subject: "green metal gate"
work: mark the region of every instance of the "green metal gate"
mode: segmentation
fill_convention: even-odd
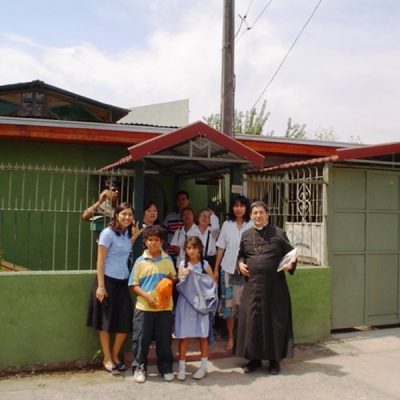
[[[400,323],[399,302],[400,274],[400,173],[378,170],[356,169],[333,167],[329,188],[328,244],[329,254],[329,263],[332,268],[332,329],[343,328],[364,325],[380,325]]]

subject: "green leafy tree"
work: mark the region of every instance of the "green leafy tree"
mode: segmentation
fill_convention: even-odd
[[[295,123],[297,124],[292,124],[292,118],[289,117],[288,119],[286,132],[285,133],[285,137],[299,139],[305,139],[307,135],[307,133],[305,129],[306,128],[306,124],[302,124],[302,125]]]
[[[259,112],[258,113],[255,107],[250,110],[245,112],[235,110],[234,115],[233,129],[236,134],[242,134],[261,135],[264,127],[270,115],[270,112],[266,112],[266,101],[264,101]],[[208,117],[203,116],[203,120],[209,125],[217,130],[221,130],[221,118],[220,114],[212,114]]]
[[[331,142],[338,141],[339,137],[334,133],[333,128],[322,128],[320,127],[315,130],[313,135],[315,139],[322,141],[326,141]]]
[[[363,144],[362,140],[361,140],[360,136],[356,135],[358,136],[355,136],[351,135],[350,138],[350,140],[352,143]]]
[[[203,120],[210,126],[219,131],[221,130],[221,119],[220,114],[211,114],[210,116],[206,117],[203,116]]]

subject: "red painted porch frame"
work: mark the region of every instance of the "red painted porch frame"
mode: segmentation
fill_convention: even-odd
[[[207,138],[211,141],[225,148],[253,164],[259,168],[263,168],[265,157],[234,139],[212,128],[200,121],[194,123],[169,133],[164,134],[128,148],[130,154],[133,161],[136,161],[142,159],[151,154],[154,154],[166,149],[174,146],[198,136],[203,136]]]

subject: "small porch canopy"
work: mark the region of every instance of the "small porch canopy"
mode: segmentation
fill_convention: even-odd
[[[128,148],[129,155],[101,169],[105,171],[132,162],[147,160],[146,169],[155,169],[164,174],[170,174],[180,176],[196,176],[227,172],[230,167],[237,166],[260,169],[264,166],[265,157],[234,139],[214,129],[203,122],[199,121],[187,126],[151,139]]]

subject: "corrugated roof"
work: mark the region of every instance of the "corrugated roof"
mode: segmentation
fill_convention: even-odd
[[[274,166],[265,168],[259,171],[249,171],[254,173],[267,172],[293,168],[307,166],[322,164],[324,164],[328,162],[333,162],[339,159],[337,155],[331,155],[333,156],[322,157],[305,160],[286,163],[281,164]]]
[[[254,170],[249,173],[258,173],[289,169],[313,165],[324,164],[328,162],[348,161],[360,159],[368,159],[395,154],[400,154],[400,142],[391,143],[363,146],[356,146],[354,147],[341,149],[341,148],[336,149],[336,154],[330,156],[314,158],[298,161],[285,163],[265,168],[258,171]]]

